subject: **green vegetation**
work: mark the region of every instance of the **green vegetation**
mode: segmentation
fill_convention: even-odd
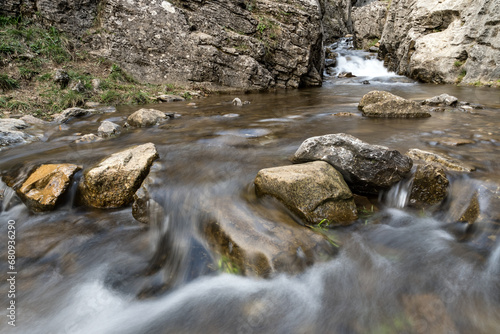
[[[378,42],[379,44],[379,40],[380,39],[377,38],[373,39],[369,42],[368,47],[369,48],[375,46]]]
[[[464,61],[460,61],[458,60],[454,62],[454,66],[458,68],[462,66],[465,62]]]
[[[466,75],[467,73],[465,69],[463,69],[458,76],[456,82],[457,84],[461,83],[463,79]]]
[[[158,94],[178,94],[188,98],[192,96],[188,93],[183,93],[185,89],[172,85],[162,86],[141,83],[119,66],[101,57],[94,57],[84,50],[78,50],[72,40],[53,27],[46,28],[40,22],[36,14],[34,18],[14,17],[0,17],[0,95],[0,118],[10,114],[30,114],[43,118],[50,119],[51,115],[59,112],[68,107],[83,106],[87,100],[107,104],[142,104],[154,102]],[[71,80],[65,88],[53,80],[56,68],[64,69]],[[71,90],[73,86],[80,81],[84,87],[82,91]],[[99,81],[99,87],[94,86],[92,81]]]
[[[233,262],[230,258],[226,256],[222,256],[220,260],[219,258],[218,265],[218,270],[226,273],[233,274],[240,274],[241,270],[238,266],[238,265]]]
[[[5,74],[0,74],[0,88],[5,91],[14,89],[18,87],[19,85],[19,83],[14,79]]]

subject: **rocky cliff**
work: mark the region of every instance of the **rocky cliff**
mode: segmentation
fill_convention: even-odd
[[[294,0],[280,1],[258,0],[194,0],[186,1],[172,0],[168,1],[154,0],[61,0],[57,1],[41,0],[8,0],[4,11],[11,14],[36,12],[48,23],[80,37],[84,44],[93,53],[115,61],[140,80],[153,83],[169,83],[218,89],[225,87],[254,90],[276,87],[290,88],[321,85],[323,64],[323,30],[322,25],[323,7],[317,0]]]
[[[381,41],[379,56],[383,58],[388,68],[396,72],[424,82],[439,83],[450,83],[461,82],[469,84],[476,82],[490,82],[500,79],[500,2],[495,0],[445,0],[437,2],[433,0],[392,0],[388,13]]]

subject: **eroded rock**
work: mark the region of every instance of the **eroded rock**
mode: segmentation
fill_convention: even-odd
[[[444,155],[418,149],[411,149],[405,154],[409,157],[414,160],[427,162],[441,166],[447,170],[457,171],[464,172],[471,172],[475,170],[475,167],[465,164],[455,160],[450,157]]]
[[[25,143],[30,142],[36,140],[36,137],[26,133],[23,130],[29,126],[25,121],[17,119],[5,118],[7,119],[0,119],[0,151],[2,147],[9,146],[15,144]]]
[[[422,104],[423,104],[431,106],[439,106],[443,107],[450,106],[454,107],[457,106],[458,102],[458,98],[455,97],[447,94],[441,94],[441,95],[430,98],[423,101]]]
[[[385,91],[371,91],[363,96],[358,106],[358,107],[362,112],[363,116],[370,117],[404,118],[415,118],[430,117],[431,115],[428,110],[417,103],[400,97]]]
[[[158,124],[163,121],[167,121],[169,118],[165,113],[158,110],[152,109],[147,109],[143,108],[130,115],[127,119],[127,123],[132,126],[137,127],[150,127]]]
[[[47,164],[41,166],[34,171],[22,185],[18,190],[18,193],[30,209],[37,212],[45,211],[49,211],[54,209],[59,198],[67,189],[71,182],[73,176],[81,167],[71,164]]]
[[[74,107],[63,110],[61,113],[54,115],[53,121],[57,123],[65,123],[69,121],[71,119],[77,117],[81,117],[86,116],[91,114],[96,111],[93,109],[86,109],[75,107]]]
[[[357,219],[357,213],[352,194],[341,174],[326,162],[316,161],[313,162],[295,165],[263,169],[259,171],[254,181],[257,194],[273,196],[285,204],[288,208],[311,224],[318,224],[324,219],[338,225],[346,225]]]
[[[409,200],[409,205],[417,208],[434,205],[442,202],[446,198],[448,191],[449,181],[443,168],[435,166],[431,164],[425,164],[417,167],[412,183]]]
[[[366,5],[359,7],[354,7],[352,11],[352,16],[354,32],[355,37],[354,42],[355,47],[360,48],[365,50],[369,48],[371,52],[376,52],[379,50],[373,51],[370,47],[374,42],[381,38],[385,22],[385,18],[387,13],[387,3],[380,1],[374,1]]]
[[[394,184],[406,176],[411,170],[412,164],[412,160],[399,152],[383,146],[369,144],[348,134],[340,133],[314,137],[310,138],[304,141],[294,155],[294,162],[303,162],[319,160],[325,161],[329,163],[342,174],[345,180],[352,190],[363,193],[375,194],[382,190],[388,189]]]
[[[79,186],[79,198],[82,203],[97,208],[114,208],[123,206],[129,204],[132,200],[135,193],[147,175],[154,160],[158,158],[158,154],[156,148],[153,143],[149,143],[130,148],[126,150],[116,153],[105,159],[93,167],[85,171]]]

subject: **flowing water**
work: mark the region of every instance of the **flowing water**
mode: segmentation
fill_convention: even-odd
[[[68,126],[46,126],[41,141],[0,152],[0,172],[27,174],[31,167],[41,163],[68,162],[88,167],[112,153],[133,145],[154,142],[161,156],[150,171],[151,192],[157,204],[149,227],[133,220],[130,207],[111,210],[95,210],[73,205],[76,182],[60,207],[52,213],[31,214],[11,190],[1,183],[0,244],[7,244],[7,220],[15,220],[17,233],[16,328],[6,325],[8,283],[2,279],[2,333],[396,333],[500,333],[500,248],[497,231],[500,226],[499,120],[500,98],[499,91],[491,88],[423,85],[387,72],[377,61],[358,51],[340,49],[337,72],[350,71],[358,77],[340,79],[331,75],[320,88],[238,96],[251,102],[239,108],[230,103],[235,96],[224,95],[194,100],[195,106],[184,102],[148,106],[182,115],[153,129],[128,129],[119,137],[92,144],[73,144],[79,133],[95,133],[100,121],[108,120],[123,124],[127,116],[139,107],[119,107],[117,112],[72,120]],[[436,211],[420,211],[407,208],[408,179],[376,199],[370,199],[380,211],[364,216],[350,227],[326,229],[341,246],[337,254],[314,257],[297,249],[297,263],[283,265],[260,278],[249,270],[243,275],[225,273],[230,267],[207,233],[207,221],[237,221],[238,235],[253,234],[258,242],[254,245],[279,244],[280,239],[310,231],[273,200],[256,198],[252,182],[259,169],[290,164],[289,158],[307,137],[344,132],[370,143],[384,145],[404,153],[412,147],[446,154],[477,167],[470,175],[450,173],[450,194],[444,204]],[[467,112],[456,111],[436,112],[426,119],[373,119],[361,117],[356,104],[370,90],[386,90],[403,97],[419,100],[448,92],[461,100],[481,104],[484,108]],[[452,222],[453,216],[476,191],[482,212],[474,226]],[[447,138],[472,138],[472,143],[459,146],[447,145]],[[2,246],[1,276],[8,272],[6,247]]]

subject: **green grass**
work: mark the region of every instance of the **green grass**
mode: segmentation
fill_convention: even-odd
[[[12,78],[5,74],[0,74],[0,89],[4,90],[5,91],[11,90],[19,87],[19,85],[18,81]]]
[[[463,69],[458,76],[456,82],[457,84],[461,83],[463,79],[466,75],[467,73],[465,69]]]
[[[458,60],[454,62],[454,66],[458,68],[462,66],[465,62],[463,61],[458,61]]]
[[[220,271],[231,274],[240,274],[241,270],[230,258],[226,256],[222,256],[220,260],[219,258],[218,265],[218,267],[219,271]]]

